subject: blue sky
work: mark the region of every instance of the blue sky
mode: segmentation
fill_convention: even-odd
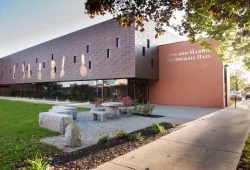
[[[85,13],[85,0],[72,0],[74,1],[66,0],[0,0],[0,58],[35,45],[75,31],[83,28],[106,20],[113,17],[110,15],[102,16],[91,19]]]

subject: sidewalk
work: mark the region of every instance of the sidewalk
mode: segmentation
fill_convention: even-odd
[[[244,101],[239,103],[236,109],[231,107],[221,110],[186,124],[186,127],[144,146],[125,155],[119,157],[98,167],[97,170],[129,170],[133,169],[144,170],[217,170],[235,170],[238,164],[245,141],[249,133],[250,123],[250,101]]]

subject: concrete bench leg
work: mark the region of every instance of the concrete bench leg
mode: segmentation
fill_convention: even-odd
[[[103,122],[107,121],[107,114],[102,114],[101,117],[101,122]]]
[[[97,120],[98,119],[98,115],[93,113],[93,120]]]

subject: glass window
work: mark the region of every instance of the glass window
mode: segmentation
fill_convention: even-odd
[[[120,47],[120,39],[118,38],[116,38],[116,47]]]
[[[89,61],[89,69],[91,69],[91,61]]]
[[[145,56],[145,47],[143,47],[142,50],[142,55]]]
[[[86,50],[88,54],[89,52],[89,45],[87,45],[87,49]]]
[[[110,49],[107,49],[107,58],[110,58]]]
[[[147,39],[147,48],[150,48],[150,41],[151,40]]]

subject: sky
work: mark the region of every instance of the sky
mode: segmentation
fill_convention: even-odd
[[[0,58],[16,52],[41,43],[81,29],[83,28],[106,20],[112,18],[112,16],[108,15],[97,17],[90,19],[88,15],[84,13],[85,11],[85,0],[18,0],[0,0]]]

